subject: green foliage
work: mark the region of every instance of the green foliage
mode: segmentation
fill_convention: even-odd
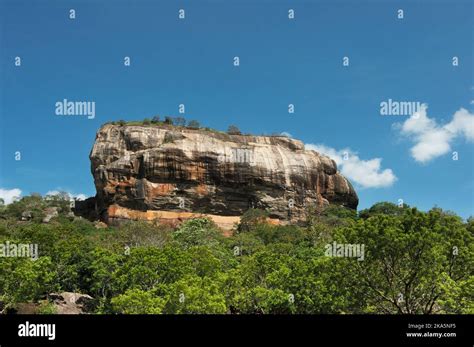
[[[44,314],[48,315],[52,314],[56,314],[57,312],[56,308],[54,304],[47,301],[47,300],[43,300],[38,307],[38,314]]]
[[[409,207],[408,205],[404,204],[400,206],[389,202],[380,202],[375,204],[368,209],[363,210],[359,212],[360,218],[366,219],[372,216],[380,214],[385,215],[399,216],[403,214]]]
[[[249,231],[254,228],[258,225],[261,224],[265,224],[268,216],[268,214],[265,210],[257,209],[252,209],[254,208],[247,210],[242,216],[240,220],[240,222],[238,226],[238,231]]]
[[[113,312],[123,314],[161,314],[164,306],[166,302],[163,298],[157,297],[151,292],[145,291],[138,289],[130,289],[123,294],[119,295],[111,300]]]
[[[219,279],[215,279],[193,275],[189,275],[168,286],[165,291],[169,299],[165,308],[165,313],[190,314],[225,314],[227,310],[224,294],[223,296]]]
[[[244,310],[246,313],[277,314],[285,314],[294,313],[294,306],[292,302],[291,296],[280,289],[270,289],[263,287],[257,286],[253,288],[249,288],[249,291],[244,295],[245,299]]]
[[[443,310],[443,312],[457,314],[474,314],[474,276],[472,276],[456,281],[450,277],[443,273],[443,280],[441,283],[441,291],[446,294],[440,298],[439,303],[440,306]]]
[[[200,123],[196,120],[190,120],[187,125],[188,128],[195,129],[199,129],[200,127]]]
[[[329,205],[322,211],[321,215],[328,218],[333,217],[341,219],[356,219],[357,215],[356,211],[352,209],[347,208],[343,206],[332,205]]]
[[[30,301],[38,300],[45,291],[54,291],[53,279],[55,275],[50,257],[42,257],[36,260],[28,258],[0,258],[0,299],[4,304],[4,311],[11,307],[16,303]]]
[[[36,194],[0,208],[0,243],[38,243],[39,259],[0,257],[0,298],[4,312],[19,303],[40,302],[40,313],[54,313],[52,306],[42,299],[50,292],[72,291],[91,295],[96,301],[95,312],[121,314],[199,314],[254,313],[274,314],[429,313],[474,314],[474,219],[463,220],[454,214],[437,208],[424,212],[405,206],[401,208],[389,203],[378,203],[357,215],[352,210],[332,206],[311,215],[306,226],[268,224],[266,211],[251,209],[245,213],[235,235],[226,238],[213,222],[205,218],[186,220],[176,231],[166,226],[143,222],[129,222],[117,227],[96,229],[93,223],[80,218],[68,219],[69,202],[64,195],[45,199]],[[365,251],[363,259],[327,256],[325,252],[327,244],[361,244]],[[59,208],[59,216],[46,224],[41,222],[39,211],[52,206]],[[30,220],[20,220],[25,211],[31,211],[34,217]]]
[[[319,220],[325,224],[333,227],[337,227],[346,225],[357,219],[357,215],[356,211],[342,206],[329,205],[323,210],[319,216]]]
[[[230,241],[230,245],[235,255],[251,255],[265,247],[264,241],[253,233],[248,232],[246,233],[239,233],[234,236]]]
[[[230,125],[228,128],[227,133],[231,135],[240,135],[242,134],[240,130],[237,126],[234,125]]]
[[[139,288],[143,290],[149,290],[157,288],[159,285],[172,283],[178,280],[188,273],[192,272],[193,268],[192,260],[189,253],[174,247],[166,247],[162,249],[158,249],[153,247],[139,247],[131,249],[130,255],[124,255],[120,264],[113,273],[114,279],[108,283],[116,285],[116,288],[122,290],[130,288]]]
[[[204,218],[197,218],[195,219],[191,219],[183,223],[173,234],[173,239],[181,246],[185,248],[202,245],[211,246],[211,247],[217,244],[222,236],[222,234],[211,220]]]
[[[183,127],[186,125],[186,119],[183,117],[175,117],[174,120],[174,125],[178,126]]]
[[[162,247],[170,241],[172,237],[172,231],[169,227],[160,225],[153,224],[143,221],[135,221],[133,222],[125,223],[113,233],[110,233],[103,235],[104,243],[106,245],[112,245],[114,244],[122,249],[127,246],[130,247],[151,246],[158,247]]]
[[[66,215],[70,210],[70,196],[65,192],[60,192],[55,195],[49,195],[44,198],[38,194],[31,194],[33,195],[23,197],[5,206],[0,206],[0,217],[7,218],[13,218],[19,220],[29,220],[40,223],[45,216],[45,212],[47,208],[56,208],[59,214]]]
[[[474,238],[466,231],[466,227],[459,217],[447,215],[436,209],[425,213],[412,209],[408,209],[400,216],[377,214],[338,231],[337,238],[340,242],[364,244],[366,250],[365,260],[358,262],[347,260],[346,275],[355,280],[354,284],[368,288],[362,300],[366,302],[369,308],[375,312],[390,313],[432,313],[444,311],[440,305],[440,299],[446,295],[449,286],[443,284],[449,279],[456,281],[471,280],[474,270]]]

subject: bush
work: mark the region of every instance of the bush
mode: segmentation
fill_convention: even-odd
[[[238,127],[234,125],[230,125],[228,128],[227,133],[231,135],[240,135],[242,134]]]
[[[266,223],[267,218],[269,213],[264,210],[258,209],[252,209],[254,208],[247,210],[242,216],[240,220],[240,222],[238,226],[238,231],[242,232],[249,231],[254,228],[255,228],[256,225]]]
[[[217,245],[222,239],[222,234],[211,220],[204,218],[196,218],[185,221],[173,234],[173,239],[181,246],[185,248],[189,248],[193,246],[201,246],[199,245],[213,246]]]
[[[266,211],[252,209],[244,213],[236,235],[225,237],[211,220],[204,218],[187,219],[176,231],[166,226],[143,222],[133,222],[97,230],[92,222],[79,219],[69,220],[62,215],[46,224],[36,220],[20,221],[16,218],[22,211],[65,202],[60,199],[47,200],[35,195],[6,206],[0,222],[0,243],[38,243],[39,258],[35,260],[23,257],[0,257],[0,310],[4,312],[20,303],[40,303],[40,313],[53,313],[52,307],[42,299],[51,292],[73,291],[91,295],[96,301],[95,313],[151,314],[204,313],[324,314],[329,313],[357,314],[372,313],[431,313],[472,314],[474,286],[474,218],[466,221],[453,213],[436,208],[422,213],[414,208],[403,208],[387,203],[375,204],[359,219],[352,210],[334,206],[315,213],[309,226],[273,225],[266,222]],[[338,244],[364,246],[363,261],[355,257],[327,254],[327,245]]]
[[[382,214],[383,215],[387,215],[398,216],[403,214],[410,207],[404,203],[402,206],[399,206],[390,202],[380,202],[375,204],[368,209],[361,210],[358,217],[366,219],[373,216]]]
[[[182,117],[175,117],[174,121],[174,125],[179,126],[180,126],[184,127],[186,124],[186,119]]]
[[[190,122],[189,120],[187,127],[193,129],[198,129],[200,128],[200,124],[199,122],[195,120],[191,120]]]
[[[153,292],[147,291],[143,291],[139,289],[132,289],[125,292],[125,293],[113,298],[111,301],[112,306],[115,313],[126,314],[161,314],[165,305],[166,301],[165,299],[155,296]]]
[[[42,302],[41,302],[38,308],[38,314],[45,314],[47,315],[56,314],[57,312],[56,308],[54,304],[49,302],[46,300]]]

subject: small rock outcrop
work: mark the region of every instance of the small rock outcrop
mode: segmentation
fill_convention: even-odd
[[[249,208],[267,209],[270,218],[293,221],[303,219],[308,207],[335,204],[355,209],[358,203],[358,197],[350,182],[337,171],[336,163],[331,159],[312,150],[306,150],[301,141],[281,136],[263,136],[231,135],[221,132],[160,125],[123,125],[105,124],[97,133],[95,142],[90,155],[91,168],[97,192],[95,206],[96,213],[107,223],[117,219],[152,219],[165,212],[202,214],[233,217],[242,215]]]
[[[56,217],[59,215],[57,207],[49,207],[44,210],[44,213],[45,215],[42,221],[44,223],[48,223],[50,222],[52,218]]]
[[[51,306],[50,309],[52,311],[47,313],[62,314],[89,314],[94,312],[96,302],[92,297],[86,294],[71,292],[62,292],[60,293],[51,293],[46,295],[45,300],[38,302],[32,302],[18,303],[13,307],[12,307],[5,313],[16,314],[29,314],[29,315],[42,313],[42,306],[46,303]],[[3,303],[0,301],[0,312],[4,310]]]
[[[83,314],[88,313],[92,311],[94,306],[94,301],[92,297],[86,294],[83,294],[71,292],[64,292],[60,293],[52,293],[48,295],[49,301],[54,305],[54,309],[56,314]]]

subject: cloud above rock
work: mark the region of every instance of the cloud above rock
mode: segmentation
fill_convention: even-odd
[[[320,153],[328,156],[335,161],[340,172],[352,182],[362,188],[378,188],[389,187],[393,185],[397,178],[391,169],[382,169],[381,165],[382,159],[380,158],[376,158],[365,160],[361,159],[356,152],[348,148],[339,150],[320,144],[305,144],[306,149],[314,150]]]

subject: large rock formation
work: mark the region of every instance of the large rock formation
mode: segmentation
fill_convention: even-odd
[[[178,215],[189,212],[231,217],[240,216],[250,207],[267,209],[271,218],[283,220],[303,220],[308,207],[335,204],[355,209],[358,203],[358,198],[350,182],[338,173],[335,161],[312,150],[305,150],[304,144],[300,141],[281,136],[258,136],[234,135],[213,131],[153,125],[121,125],[106,124],[97,132],[96,140],[90,155],[92,172],[97,191],[96,206],[99,215],[106,221],[116,218],[152,219],[164,213],[174,213]]]

